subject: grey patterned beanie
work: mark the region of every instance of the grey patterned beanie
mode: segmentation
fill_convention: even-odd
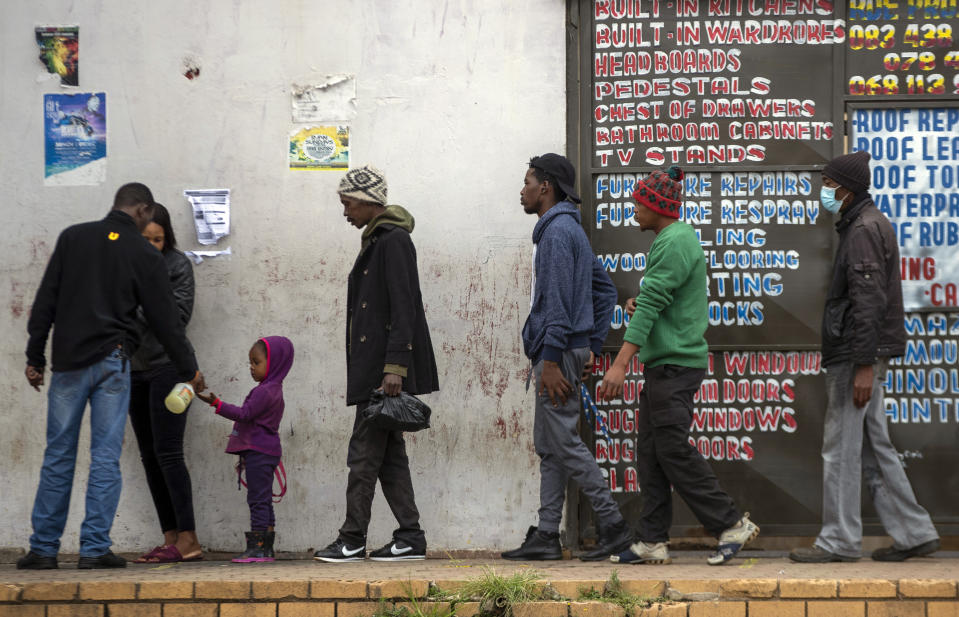
[[[385,176],[381,170],[367,165],[348,171],[341,181],[337,192],[342,195],[364,201],[376,203],[383,206],[387,205],[387,182]]]

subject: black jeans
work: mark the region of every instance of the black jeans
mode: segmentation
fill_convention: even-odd
[[[365,402],[357,405],[353,431],[349,444],[347,463],[349,468],[348,483],[346,493],[346,519],[339,532],[339,538],[353,545],[365,545],[377,479],[379,479],[384,496],[399,526],[393,535],[394,539],[401,540],[418,549],[426,549],[425,533],[420,527],[403,433],[399,431],[383,431],[361,421],[361,413],[369,404]]]
[[[172,364],[145,371],[136,371],[131,374],[130,419],[137,440],[144,469],[162,531],[195,531],[195,525],[191,479],[184,460],[183,441],[189,408],[181,414],[173,414],[165,408],[164,399],[178,380],[176,371]]]
[[[741,517],[731,499],[722,489],[709,464],[689,441],[689,431],[692,420],[693,398],[705,374],[705,370],[671,365],[644,368],[645,382],[640,396],[639,407],[637,450],[643,504],[638,539],[650,543],[668,541],[672,517],[672,502],[670,484],[687,504],[706,530],[716,536],[739,521]]]

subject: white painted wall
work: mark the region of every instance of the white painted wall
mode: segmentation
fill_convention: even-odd
[[[403,204],[414,214],[421,280],[443,391],[427,398],[434,410],[434,428],[407,438],[422,522],[432,549],[490,549],[517,545],[538,508],[538,475],[532,443],[532,397],[525,392],[520,328],[528,310],[530,234],[534,221],[520,210],[518,194],[529,156],[565,148],[564,0],[418,1],[177,0],[145,1],[4,0],[0,9],[0,204],[5,231],[0,249],[0,373],[5,404],[0,408],[0,547],[26,547],[44,442],[46,398],[29,388],[23,375],[28,309],[57,234],[67,225],[104,216],[119,184],[142,180],[171,211],[182,248],[197,248],[182,189],[228,187],[233,190],[232,258],[196,266],[197,305],[189,332],[210,387],[227,400],[240,402],[251,387],[245,358],[250,344],[261,335],[284,334],[294,341],[297,356],[285,386],[287,409],[281,428],[290,493],[276,508],[279,550],[305,550],[332,542],[343,519],[347,445],[354,410],[345,406],[344,336],[346,277],[359,246],[359,232],[344,222],[335,191],[342,173],[286,170],[291,82],[320,81],[331,72],[356,74],[356,117],[352,124],[352,163],[374,163],[388,173],[390,202]],[[60,90],[53,82],[37,83],[42,69],[32,35],[35,25],[80,25],[80,91],[106,91],[109,133],[107,182],[97,187],[43,188],[42,94]],[[223,453],[231,424],[200,405],[190,411],[187,443],[201,542],[212,550],[236,550],[249,523],[245,494],[237,491],[232,456]],[[115,551],[150,549],[161,537],[130,429],[122,459],[124,488],[113,534]],[[88,466],[88,433],[84,430],[71,510],[62,550],[76,552]],[[388,542],[394,521],[378,493],[369,540],[374,545]],[[182,60],[188,53],[201,58],[201,76],[191,82],[183,76]]]

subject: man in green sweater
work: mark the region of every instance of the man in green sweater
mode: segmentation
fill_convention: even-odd
[[[643,505],[637,543],[610,559],[622,563],[669,563],[668,534],[672,519],[671,484],[707,530],[719,538],[718,551],[707,560],[710,565],[724,564],[759,533],[759,527],[736,509],[730,497],[722,490],[710,466],[689,441],[694,398],[708,367],[708,347],[704,336],[707,326],[707,283],[705,257],[695,231],[680,219],[684,173],[675,165],[666,172],[656,171],[638,183],[632,197],[636,203],[635,217],[642,231],[653,231],[656,236],[648,254],[647,267],[638,296],[626,304],[631,317],[620,352],[602,380],[599,396],[606,401],[620,397],[627,368],[636,352],[644,366],[644,384],[640,395],[637,434],[637,452]]]

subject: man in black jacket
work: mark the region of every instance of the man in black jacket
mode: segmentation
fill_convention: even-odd
[[[367,165],[348,172],[341,182],[338,191],[347,221],[358,229],[363,229],[361,249],[348,279],[346,346],[347,354],[347,404],[357,406],[347,461],[349,467],[346,519],[336,540],[325,548],[314,553],[315,560],[330,562],[360,561],[366,558],[366,537],[377,478],[399,526],[388,544],[370,553],[370,558],[379,561],[424,559],[426,551],[425,535],[420,525],[402,432],[381,430],[361,420],[373,391],[380,388],[390,397],[403,391],[413,394],[425,394],[439,389],[437,370],[419,285],[415,248],[410,237],[414,224],[413,216],[400,206],[387,205],[387,184],[382,172]]]
[[[79,569],[123,567],[126,561],[111,552],[110,532],[121,490],[120,457],[129,402],[130,376],[128,357],[138,343],[136,312],[141,304],[148,322],[176,365],[180,378],[203,390],[203,380],[177,314],[163,257],[140,234],[152,216],[153,196],[145,185],[134,183],[122,186],[116,194],[112,211],[102,220],[70,226],[60,234],[32,306],[28,327],[26,378],[38,392],[44,382],[45,348],[50,328],[55,325],[52,346],[52,374],[48,398],[47,443],[31,520],[34,532],[30,539],[30,552],[16,563],[19,569],[56,569],[60,540],[66,521],[75,467],[79,431],[85,407],[90,401],[91,455],[85,517],[80,534]]]
[[[882,387],[889,358],[902,355],[906,346],[898,244],[892,226],[875,205],[868,191],[870,183],[869,154],[862,151],[834,158],[822,171],[821,204],[826,211],[841,214],[836,226],[840,237],[822,323],[822,361],[825,368],[828,403],[824,425],[823,456],[823,527],[813,546],[792,550],[790,559],[800,562],[856,561],[860,558],[862,534],[861,510],[861,484],[865,480],[882,523],[895,544],[874,551],[871,558],[881,561],[899,561],[932,553],[939,549],[939,538],[927,512],[918,504],[896,450],[890,440],[884,411]]]

